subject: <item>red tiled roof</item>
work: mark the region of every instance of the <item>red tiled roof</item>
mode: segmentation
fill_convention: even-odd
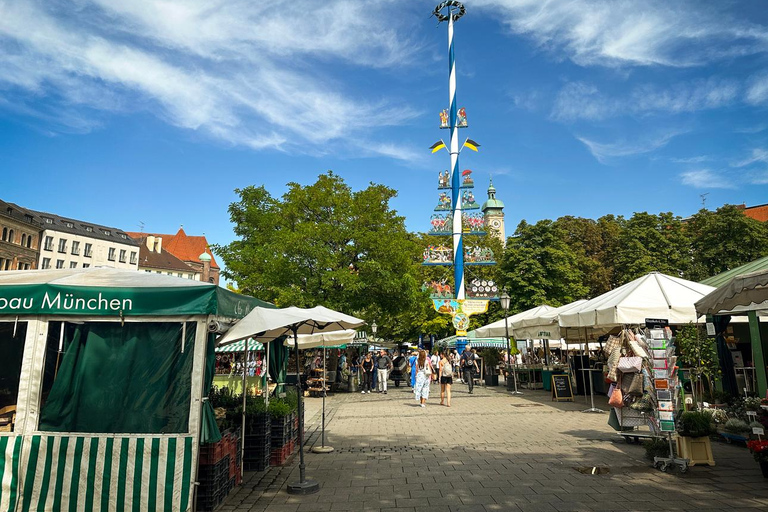
[[[746,207],[744,209],[744,214],[749,217],[755,219],[759,221],[764,222],[768,221],[768,205],[758,205],[760,206]]]
[[[144,233],[127,233],[133,238],[139,238],[149,236],[161,237],[163,239],[162,246],[163,248],[181,260],[187,262],[193,262],[203,264],[198,257],[204,252],[211,256],[211,268],[219,270],[219,268],[209,247],[205,236],[188,236],[181,227],[175,235]]]
[[[171,270],[196,273],[198,271],[175,256],[170,252],[162,248],[160,253],[150,251],[145,242],[148,235],[146,233],[140,238],[131,235],[132,238],[140,243],[139,264],[140,268],[160,269],[165,270]]]

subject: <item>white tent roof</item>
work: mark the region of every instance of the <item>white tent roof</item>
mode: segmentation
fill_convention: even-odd
[[[540,339],[559,340],[564,336],[560,329],[559,320],[560,314],[577,309],[587,301],[583,299],[546,311],[539,315],[521,318],[515,321],[510,325],[510,329],[516,339]]]
[[[636,324],[643,324],[646,318],[654,318],[667,319],[670,324],[683,324],[697,321],[697,315],[693,304],[715,289],[713,287],[656,272],[653,272],[590,300],[578,307],[559,315],[559,326],[564,327],[606,327]]]
[[[118,269],[107,267],[92,267],[87,269],[53,269],[4,272],[0,273],[0,285],[38,285],[45,284],[69,286],[127,288],[196,288],[200,287],[215,288],[213,284],[175,277],[162,274],[139,272],[127,269]]]
[[[301,350],[325,346],[329,347],[343,345],[352,342],[356,335],[356,331],[352,329],[329,332],[324,333],[301,335],[298,336],[298,343]],[[294,344],[294,339],[289,337],[284,341],[284,345],[293,348]]]
[[[505,327],[505,320],[502,319],[474,330],[478,338],[502,337],[506,336]],[[553,308],[547,305],[541,305],[508,317],[507,320],[511,335],[511,327],[512,323],[521,319],[529,317],[535,317],[553,309]]]

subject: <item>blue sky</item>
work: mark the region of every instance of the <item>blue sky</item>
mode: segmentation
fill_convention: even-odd
[[[393,206],[406,217],[409,230],[426,230],[437,199],[437,172],[448,167],[448,153],[429,154],[428,146],[448,133],[438,129],[438,111],[448,106],[447,27],[428,16],[437,1],[353,0],[188,0],[184,2],[137,0],[0,1],[0,198],[26,206],[134,231],[175,232],[182,223],[189,234],[205,233],[212,243],[228,243],[233,236],[226,208],[235,199],[234,188],[262,184],[278,197],[289,180],[307,184],[330,168],[356,189],[377,181],[400,191]],[[759,1],[466,0],[467,14],[456,25],[459,104],[467,108],[470,127],[460,133],[481,143],[480,153],[462,152],[461,167],[474,170],[479,201],[491,175],[506,209],[508,235],[521,219],[669,211],[686,217],[699,209],[705,192],[708,208],[727,203],[768,203],[768,9]]]

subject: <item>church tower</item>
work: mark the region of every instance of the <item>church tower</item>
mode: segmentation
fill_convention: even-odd
[[[505,246],[506,240],[504,218],[503,207],[504,209],[504,203],[496,198],[496,190],[493,185],[491,179],[488,191],[488,200],[483,204],[481,209],[485,219],[486,226],[490,227],[492,234],[498,238]]]

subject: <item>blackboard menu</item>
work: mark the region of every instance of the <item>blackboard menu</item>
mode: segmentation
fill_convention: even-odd
[[[573,401],[574,399],[573,390],[571,384],[570,376],[566,374],[559,375],[551,375],[552,383],[551,387],[552,391],[552,400],[557,401]]]

